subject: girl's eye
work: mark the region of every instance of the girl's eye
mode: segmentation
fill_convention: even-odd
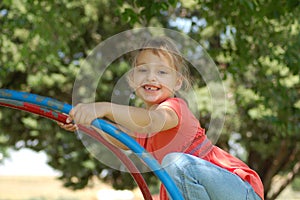
[[[139,68],[138,67],[137,72],[147,72],[147,69],[143,68]]]
[[[159,70],[158,73],[161,74],[167,74],[167,72],[163,70]]]

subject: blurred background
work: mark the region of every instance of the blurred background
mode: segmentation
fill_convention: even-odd
[[[72,103],[72,88],[81,64],[94,47],[106,39],[122,31],[140,27],[161,27],[179,31],[194,39],[205,49],[217,65],[225,87],[227,104],[226,121],[217,145],[235,155],[244,161],[252,168],[258,172],[264,184],[266,200],[281,199],[299,199],[300,181],[299,171],[300,167],[300,64],[300,4],[298,0],[279,1],[275,0],[256,0],[252,1],[242,0],[221,1],[199,0],[172,0],[156,1],[122,0],[111,1],[101,0],[57,0],[53,1],[21,0],[1,0],[0,5],[0,88],[5,88],[30,92],[55,98],[61,101]],[[63,131],[52,121],[27,113],[0,107],[0,199],[92,199],[98,190],[107,189],[137,191],[136,185],[129,174],[111,169],[96,159],[85,148],[76,135]],[[98,88],[97,101],[109,100],[114,85],[120,76],[128,70],[130,66],[120,58],[120,62],[112,63]],[[193,88],[201,98],[198,109],[201,125],[207,129],[211,116],[210,98],[205,83],[198,77],[194,77]],[[159,182],[150,172],[144,175],[153,195],[158,192]],[[42,191],[44,186],[48,189],[52,187],[51,192]],[[34,192],[33,196],[26,196],[26,192]],[[93,197],[87,196],[92,189]],[[88,192],[82,197],[80,192]],[[60,196],[50,196],[57,192]]]

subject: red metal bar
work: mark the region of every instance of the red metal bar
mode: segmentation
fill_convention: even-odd
[[[79,130],[82,131],[93,138],[99,142],[103,144],[119,158],[127,168],[131,174],[131,175],[138,185],[143,195],[145,200],[152,200],[152,196],[144,179],[140,173],[139,172],[139,171],[133,163],[121,150],[110,143],[101,136],[96,130],[80,125],[78,125]],[[66,123],[67,115],[58,112],[43,108],[37,105],[28,103],[26,102],[12,101],[8,101],[2,100],[4,101],[0,101],[0,106],[2,106],[16,109],[39,115],[40,116],[56,121],[64,123]]]

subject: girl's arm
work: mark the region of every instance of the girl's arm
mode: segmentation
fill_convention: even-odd
[[[97,102],[99,103],[85,104],[80,104],[71,110],[70,114],[71,118],[75,120],[76,123],[81,124],[90,124],[94,119],[99,118],[107,118],[112,121],[126,128],[131,132],[136,133],[143,133],[148,134],[155,133],[175,127],[178,123],[178,117],[174,110],[168,107],[164,106],[153,106],[152,109],[146,110],[148,109],[134,107],[130,106],[121,105],[107,102]]]

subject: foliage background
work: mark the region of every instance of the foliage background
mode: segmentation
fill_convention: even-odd
[[[121,0],[114,1],[98,0],[60,0],[56,1],[16,0],[2,0],[0,4],[0,87],[25,91],[56,98],[62,101],[71,102],[72,87],[81,62],[95,46],[109,37],[122,31],[145,26],[163,27],[184,32],[197,41],[206,49],[218,66],[226,87],[227,105],[226,122],[218,145],[239,157],[259,173],[264,183],[266,199],[273,199],[299,174],[300,160],[299,128],[300,90],[299,70],[300,50],[300,14],[299,1],[295,0],[280,1],[274,0],[259,0],[249,1],[243,0],[221,1],[197,0],[179,1],[175,0],[157,1]],[[7,157],[6,148],[20,149],[26,147],[39,151],[44,150],[49,155],[49,165],[62,172],[61,180],[70,188],[79,189],[86,187],[92,177],[96,176],[109,182],[117,188],[134,188],[130,175],[109,169],[109,175],[104,178],[100,177],[101,171],[108,168],[87,152],[76,135],[65,132],[52,122],[29,114],[1,108],[0,113],[0,152]],[[198,81],[194,86],[202,97],[199,109],[201,117],[200,121],[205,128],[209,122],[211,109],[207,105],[209,98],[204,84]],[[107,100],[116,78],[120,72],[117,65],[111,68],[107,80],[101,86],[98,100]],[[157,184],[157,180],[150,174],[144,174],[149,183]],[[276,187],[272,180],[279,175],[285,175]]]

